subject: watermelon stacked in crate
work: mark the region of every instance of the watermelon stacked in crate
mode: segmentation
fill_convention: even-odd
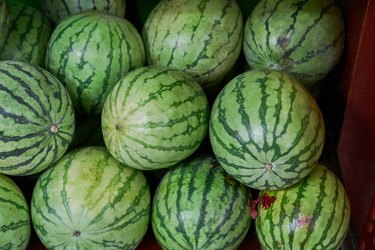
[[[136,249],[149,231],[162,249],[236,249],[246,244],[254,228],[262,249],[339,249],[349,228],[350,206],[343,186],[334,173],[320,162],[326,135],[324,118],[315,98],[325,78],[337,64],[343,51],[345,33],[340,9],[334,1],[312,0],[262,0],[250,5],[245,1],[225,0],[190,1],[174,0],[155,1],[140,14],[136,11],[143,3],[119,1],[61,1],[61,5],[45,0],[38,3],[36,8],[20,2],[2,0],[0,4],[0,97],[0,195],[0,244],[0,248],[25,249],[30,239],[30,231],[47,248],[102,249]],[[32,191],[27,196],[21,182],[33,178]],[[20,214],[13,218],[8,217],[13,210]]]

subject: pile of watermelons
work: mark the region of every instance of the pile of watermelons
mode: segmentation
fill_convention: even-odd
[[[118,0],[64,1],[42,0],[29,5],[24,1],[0,1],[0,249],[27,249],[32,233],[49,249],[136,249],[148,231],[163,249],[236,249],[249,239],[250,230],[254,229],[262,249],[339,249],[349,228],[350,205],[341,181],[321,160],[326,134],[325,120],[316,99],[326,76],[335,68],[342,55],[345,37],[344,21],[339,6],[332,0],[271,0],[249,1],[221,0],[189,0],[133,1]]]

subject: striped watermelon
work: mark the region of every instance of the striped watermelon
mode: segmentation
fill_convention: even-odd
[[[45,53],[48,41],[52,31],[51,25],[46,17],[38,10],[23,3],[12,2],[8,5],[9,9],[10,22],[8,34],[4,44],[0,49],[0,60],[14,60],[25,61],[38,66],[44,67]]]
[[[148,184],[142,172],[125,166],[113,159],[104,147],[84,147],[70,152],[40,176],[33,191],[31,203],[31,212],[32,222],[36,232],[43,244],[49,249],[135,249],[145,234],[147,229],[150,215],[150,193]]]
[[[59,24],[53,32],[47,48],[46,59],[46,65],[47,69],[58,77],[66,87],[78,112],[83,111],[89,114],[100,114],[105,98],[115,83],[126,73],[130,70],[143,65],[145,60],[144,47],[143,42],[140,35],[134,26],[128,21],[122,18],[112,15],[93,11],[89,11],[71,16]]]
[[[56,161],[63,155],[72,139],[75,126],[75,122],[73,108],[70,98],[66,90],[60,82],[52,74],[41,68],[25,62],[13,61],[0,61],[0,98],[1,102],[0,109],[0,173],[11,175],[29,175],[42,171]]]
[[[143,37],[145,44],[148,65],[159,65],[177,68],[189,73],[205,88],[218,82],[230,71],[237,59],[241,51],[243,30],[243,20],[241,11],[235,0],[208,0],[204,1],[196,0],[187,1],[179,0],[162,0],[151,12],[145,22],[143,29]]]
[[[326,250],[339,249],[344,239],[349,227],[350,217],[350,206],[348,198],[340,181],[328,168],[321,164],[317,164],[313,171],[305,178],[300,182],[290,187],[283,190],[273,191],[263,191],[259,194],[262,196],[266,193],[270,196],[275,197],[275,201],[267,210],[258,204],[258,216],[255,222],[257,235],[260,243],[263,249],[277,250],[278,249],[322,249]]]
[[[0,0],[0,47],[2,46],[6,38],[8,32],[9,26],[9,15],[7,1],[5,0]]]
[[[252,68],[272,68],[284,71],[288,73],[310,88],[318,81],[325,77],[337,64],[341,56],[344,46],[344,21],[340,10],[333,0],[261,0],[248,18],[245,24],[243,49],[247,61]]]
[[[94,10],[119,16],[124,18],[126,9],[126,0],[105,0],[107,1],[99,0],[79,0],[81,1],[73,0],[57,0],[59,1],[51,0],[41,0],[42,5],[44,12],[51,21],[56,24],[60,23],[63,19],[74,14],[90,10]]]
[[[15,182],[8,177],[0,173],[0,249],[19,250],[26,249],[27,246],[30,239],[31,231],[31,223],[29,213],[29,207],[27,202],[23,194]]]
[[[207,132],[209,113],[209,108],[206,96],[201,86],[186,73],[179,70],[158,66],[139,67],[125,75],[115,86],[105,102],[102,114],[102,129],[104,141],[109,151],[114,157],[128,166],[143,170],[147,170],[164,168],[174,165],[192,154],[201,144]]]
[[[245,238],[251,222],[249,212],[248,201],[251,197],[245,186],[229,177],[217,161],[213,157],[205,155],[206,156],[200,156],[180,164],[176,167],[169,170],[160,182],[153,199],[152,212],[151,218],[153,231],[157,240],[163,249],[175,250],[210,249],[236,249]]]
[[[217,97],[213,105],[210,120],[209,131],[210,141],[214,152],[219,161],[232,176],[248,186],[258,190],[284,188],[298,182],[310,172],[317,162],[322,152],[325,136],[324,122],[320,110],[315,101],[307,91],[298,81],[279,71],[265,69],[263,70],[250,70],[239,75],[230,81],[222,90]]]

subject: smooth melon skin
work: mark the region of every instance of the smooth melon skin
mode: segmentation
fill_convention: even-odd
[[[180,69],[190,74],[195,80],[199,82],[204,89],[216,84],[231,70],[239,56],[242,48],[243,26],[242,12],[235,0],[211,0],[207,1],[193,0],[188,1],[180,0],[162,0],[151,12],[145,22],[142,33],[147,55],[147,64],[165,66]]]
[[[202,143],[207,133],[209,114],[209,106],[207,98],[201,86],[188,74],[179,70],[161,66],[148,66],[135,69],[124,76],[114,87],[105,102],[102,114],[102,131],[105,144],[111,154],[118,160],[128,166],[142,170],[152,170],[170,167],[185,159],[194,153]]]
[[[27,248],[30,239],[31,231],[31,221],[29,213],[29,206],[23,194],[15,182],[6,175],[0,174],[0,249],[23,250]]]
[[[6,0],[0,0],[0,46],[2,46],[6,38],[8,32],[9,26],[8,28],[10,19],[8,9],[8,5]]]
[[[316,102],[304,86],[295,79],[283,72],[269,69],[249,70],[235,77],[221,90],[212,107],[209,126],[209,137],[214,154],[225,170],[236,179],[249,187],[260,190],[281,189],[296,183],[306,176],[313,168],[319,159],[323,149],[325,134],[324,120],[319,107]]]
[[[152,227],[155,237],[162,248],[168,250],[177,250],[175,249],[187,250],[236,249],[244,239],[250,226],[251,221],[249,211],[248,203],[251,198],[250,194],[244,185],[232,179],[223,169],[213,156],[206,155],[202,155],[186,161],[169,170],[164,176],[158,186],[154,196],[151,215]]]
[[[247,19],[244,30],[243,51],[247,61],[251,68],[272,68],[283,71],[298,79],[302,83],[310,89],[314,87],[316,83],[324,78],[337,64],[341,57],[344,47],[345,31],[344,20],[340,9],[334,0],[309,0],[305,1],[293,0],[262,0],[257,5]]]
[[[105,0],[107,1],[99,0],[79,0],[81,1],[73,0],[57,0],[59,1],[51,0],[41,0],[43,10],[46,15],[53,23],[57,25],[64,19],[72,15],[82,12],[91,10],[98,11],[118,16],[123,18],[125,16],[126,8],[126,0]]]
[[[260,243],[263,249],[275,250],[282,249],[294,249],[292,250],[305,249],[338,250],[344,240],[349,228],[350,218],[350,204],[344,188],[342,184],[332,171],[322,164],[317,164],[313,171],[305,178],[296,184],[283,190],[273,191],[261,191],[259,195],[261,198],[265,193],[276,198],[274,203],[267,209],[258,204],[258,216],[255,222],[257,235]]]
[[[32,194],[31,209],[32,223],[39,238],[48,249],[124,249],[128,250],[135,249],[141,241],[147,230],[150,216],[150,190],[146,179],[142,172],[123,165],[112,157],[104,147],[84,147],[69,152],[59,161],[39,177]]]
[[[48,41],[52,32],[52,27],[50,21],[41,12],[34,8],[25,4],[14,1],[11,1],[8,5],[10,21],[8,34],[3,46],[0,49],[0,60],[15,60],[28,62],[37,66],[44,67],[45,55]]]

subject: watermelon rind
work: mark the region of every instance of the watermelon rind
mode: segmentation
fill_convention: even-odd
[[[259,195],[261,198],[266,192],[269,197],[276,197],[274,202],[268,209],[258,204],[258,215],[255,222],[257,236],[263,249],[275,250],[278,249],[314,249],[339,250],[349,229],[350,219],[350,203],[344,188],[340,180],[329,168],[324,165],[319,163],[308,176],[296,184],[283,190],[271,191],[262,191]]]
[[[126,0],[108,0],[104,1],[100,0],[82,0],[78,1],[74,0],[61,0],[57,1],[51,0],[41,0],[41,4],[44,12],[47,17],[55,24],[59,24],[63,20],[68,17],[75,14],[91,10],[98,11],[114,15],[121,17],[125,17],[126,7]]]
[[[229,176],[212,155],[201,155],[177,165],[175,168],[171,168],[164,176],[158,186],[153,199],[152,212],[151,219],[152,227],[156,240],[163,249],[172,250],[179,249],[183,250],[200,249],[221,249],[225,250],[236,249],[245,238],[251,223],[248,204],[251,197],[250,193],[246,187]]]
[[[243,45],[243,51],[247,61],[251,68],[272,68],[286,72],[297,79],[306,86],[311,89],[330,72],[336,66],[340,59],[344,48],[345,32],[345,26],[343,17],[340,9],[335,0],[308,0],[304,1],[294,0],[261,0],[248,17],[245,23]]]
[[[141,37],[133,24],[127,20],[116,16],[96,11],[88,11],[73,15],[63,20],[54,30],[49,41],[46,54],[46,68],[52,73],[58,77],[67,89],[73,101],[77,113],[82,113],[92,115],[100,115],[105,99],[113,86],[122,78],[124,74],[133,69],[144,65],[145,59],[144,45]]]
[[[1,102],[0,109],[0,173],[11,175],[30,175],[40,172],[48,167],[62,156],[66,151],[73,137],[75,125],[75,120],[73,106],[68,93],[64,87],[58,79],[50,73],[42,68],[25,62],[17,61],[0,61],[0,98]]]
[[[8,9],[8,5],[6,0],[0,0],[0,46],[2,46],[6,38],[8,32],[9,26],[8,28],[10,19]]]
[[[147,230],[150,216],[150,190],[146,179],[142,172],[126,166],[114,159],[104,147],[84,147],[69,152],[55,164],[41,175],[37,181],[31,198],[31,215],[33,226],[41,242],[49,249],[124,249],[128,250],[136,248],[141,241]]]
[[[48,19],[38,10],[23,3],[11,2],[8,6],[9,11],[10,23],[7,37],[2,47],[0,47],[0,60],[11,60],[24,61],[44,68],[45,54],[48,41],[52,32],[52,27]]]
[[[170,167],[185,159],[196,151],[203,141],[207,133],[209,114],[209,106],[207,98],[201,86],[188,74],[180,70],[159,66],[144,66],[136,69],[128,73],[116,84],[107,98],[102,113],[102,131],[105,144],[111,154],[118,160],[126,165],[142,170],[152,170]]]
[[[241,10],[235,0],[211,0],[207,1],[193,0],[189,1],[177,0],[164,0],[154,7],[144,23],[142,34],[145,45],[148,65],[157,65],[175,68],[182,70],[190,74],[195,80],[199,82],[204,89],[216,84],[229,72],[234,65],[240,54],[242,46],[243,28],[243,19]]]
[[[31,232],[31,221],[29,213],[29,205],[18,185],[10,178],[6,175],[0,174],[0,249],[22,250],[26,249],[30,240]]]
[[[236,76],[221,90],[212,107],[209,128],[209,136],[213,152],[226,171],[235,178],[249,187],[260,190],[271,189],[280,189],[294,184],[306,176],[313,168],[319,159],[323,149],[325,137],[325,126],[321,111],[315,100],[303,85],[295,79],[283,72],[270,69],[250,70]]]

